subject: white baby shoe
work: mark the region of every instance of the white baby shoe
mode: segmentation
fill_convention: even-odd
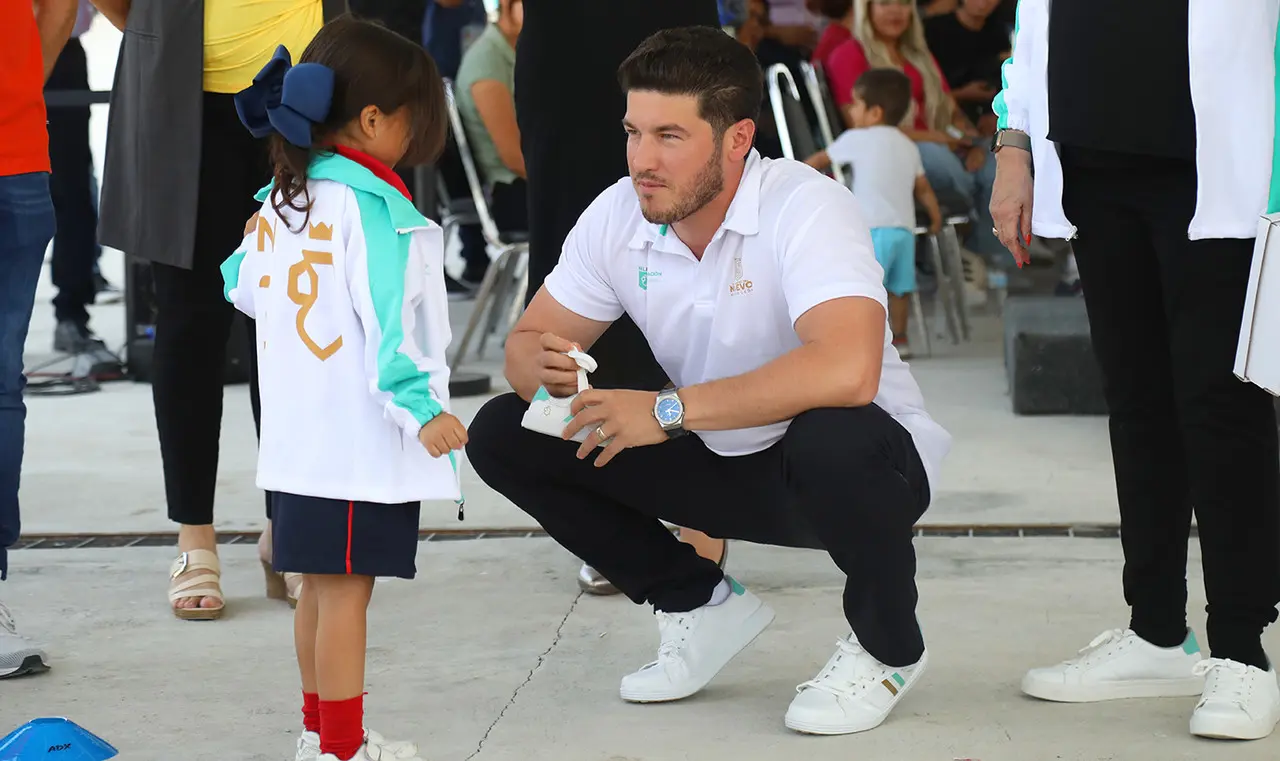
[[[522,426],[529,430],[560,438],[567,423],[574,419],[570,409],[573,401],[577,395],[562,398],[552,397],[545,388],[540,386],[522,420]],[[575,349],[565,354],[572,358],[578,363],[577,382],[579,394],[589,388],[587,373],[596,371],[597,365],[594,359],[585,353]],[[571,438],[575,441],[583,442],[592,431],[588,426],[579,431]]]

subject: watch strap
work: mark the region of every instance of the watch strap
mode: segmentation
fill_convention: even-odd
[[[1030,136],[1026,133],[1019,130],[1005,129],[997,131],[994,137],[992,147],[992,152],[997,152],[1003,148],[1008,147],[1014,148],[1030,152],[1032,148]]]

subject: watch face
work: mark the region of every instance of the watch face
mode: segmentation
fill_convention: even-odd
[[[678,398],[669,397],[659,400],[656,410],[656,416],[659,422],[664,426],[669,426],[678,423],[681,419],[683,410],[681,402]]]

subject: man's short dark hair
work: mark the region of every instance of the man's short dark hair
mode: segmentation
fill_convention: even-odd
[[[853,89],[858,98],[862,100],[867,108],[878,107],[882,108],[884,125],[897,126],[906,116],[910,108],[912,100],[911,83],[906,74],[895,68],[874,68],[867,71],[858,78]]]
[[[836,20],[841,20],[852,10],[853,4],[853,0],[819,0],[818,7],[819,13],[826,18]]]
[[[709,123],[718,137],[734,124],[745,119],[758,119],[763,93],[763,74],[752,50],[716,27],[696,26],[658,31],[642,42],[618,68],[618,80],[624,92],[646,90],[671,95],[686,95],[697,97],[700,117]]]

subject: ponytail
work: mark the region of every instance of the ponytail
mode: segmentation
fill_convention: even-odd
[[[273,208],[282,219],[286,217],[283,210],[290,209],[304,214],[302,223],[296,231],[286,220],[286,226],[293,232],[300,232],[309,221],[311,201],[307,187],[309,166],[311,159],[311,150],[294,145],[277,133],[269,137],[270,159],[274,169],[274,186],[269,197]]]

